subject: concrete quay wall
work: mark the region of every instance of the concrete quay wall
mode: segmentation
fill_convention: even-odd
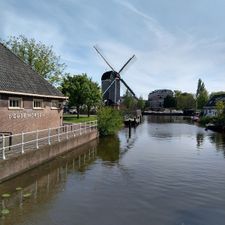
[[[35,167],[56,157],[57,156],[69,151],[75,148],[91,141],[97,138],[98,138],[98,132],[99,131],[95,130],[94,131],[81,135],[82,136],[73,137],[67,140],[64,140],[60,142],[50,145],[44,146],[44,147],[37,150],[35,150],[29,151],[21,155],[5,160],[0,161],[0,183],[6,180],[25,172],[26,171]]]

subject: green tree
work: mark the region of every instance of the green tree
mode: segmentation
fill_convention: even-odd
[[[180,90],[179,92],[175,92],[175,96],[177,103],[177,109],[183,109],[181,110],[188,109],[194,109],[196,105],[196,102],[194,98],[193,94],[184,92],[183,94]]]
[[[123,104],[126,108],[128,110],[133,110],[137,107],[136,106],[137,103],[135,99],[129,91],[127,90],[124,96],[123,97]]]
[[[88,93],[86,101],[88,116],[89,118],[90,114],[91,107],[96,107],[100,105],[102,98],[100,89],[99,85],[95,82],[93,82],[90,78],[89,80],[89,84]]]
[[[147,99],[145,102],[145,107],[144,108],[148,110],[149,110],[150,106],[150,103]]]
[[[164,99],[164,108],[171,108],[169,109],[173,108],[176,108],[176,98],[172,96],[169,95],[165,97],[167,98]]]
[[[140,96],[137,102],[137,108],[143,111],[145,107],[145,100],[144,102],[143,97]]]
[[[60,62],[60,57],[56,55],[53,51],[53,47],[51,45],[50,47],[40,42],[38,42],[34,39],[29,39],[22,35],[18,36],[19,37],[11,36],[8,41],[3,41],[6,46],[16,55],[23,61],[27,64],[31,66],[36,72],[42,76],[51,83],[55,85],[60,84],[58,83],[62,80],[63,72],[65,68],[65,64]]]
[[[99,109],[97,115],[98,125],[98,129],[101,136],[104,136],[116,134],[122,127],[123,125],[123,118],[120,111],[111,107],[103,107]]]
[[[201,79],[199,79],[198,82],[196,93],[196,97],[197,109],[202,109],[207,102],[208,100],[208,93],[205,87],[204,82],[203,83]]]
[[[87,76],[86,74],[76,75],[72,76],[68,74],[67,75],[67,76],[63,78],[62,87],[61,86],[62,93],[69,97],[69,106],[75,106],[77,110],[77,118],[79,118],[80,112],[80,108],[87,103],[87,101],[90,91],[90,81]]]

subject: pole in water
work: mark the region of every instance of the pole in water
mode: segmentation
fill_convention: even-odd
[[[131,138],[131,120],[129,118],[129,138]]]

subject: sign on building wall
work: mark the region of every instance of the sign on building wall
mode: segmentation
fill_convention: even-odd
[[[19,119],[34,118],[40,118],[45,116],[45,113],[39,112],[13,112],[8,115],[9,119]]]

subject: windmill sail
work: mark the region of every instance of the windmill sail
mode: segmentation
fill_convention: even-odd
[[[132,90],[127,84],[121,77],[120,74],[124,69],[130,62],[135,56],[134,54],[123,66],[119,71],[120,72],[116,72],[114,69],[106,59],[101,53],[95,45],[94,48],[101,57],[110,68],[113,71],[108,71],[103,74],[101,79],[102,81],[102,88],[103,98],[104,102],[108,105],[119,105],[120,103],[120,83],[121,81],[136,99],[135,93]]]
[[[120,79],[120,80],[131,93],[134,97],[136,100],[137,98],[135,94],[125,81],[121,78]]]
[[[124,65],[120,70],[118,73],[120,74],[123,70],[135,56],[134,54]]]

